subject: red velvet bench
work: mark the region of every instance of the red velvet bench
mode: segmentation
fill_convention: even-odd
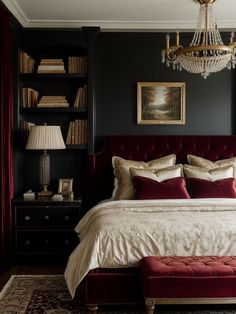
[[[141,276],[143,293],[145,298],[146,309],[148,314],[152,314],[156,304],[217,304],[236,303],[236,256],[210,257],[199,256],[197,257],[165,257],[150,256],[142,258],[140,262]]]

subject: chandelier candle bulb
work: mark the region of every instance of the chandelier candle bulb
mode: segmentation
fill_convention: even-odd
[[[232,30],[231,34],[230,43],[233,43],[234,37],[234,32]]]
[[[176,45],[178,48],[179,44],[179,30],[177,30],[176,35]]]
[[[170,34],[167,34],[166,37],[166,50],[168,51],[170,47]]]

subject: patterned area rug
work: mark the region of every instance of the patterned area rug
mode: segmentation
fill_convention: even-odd
[[[88,313],[83,301],[84,293],[83,288],[77,291],[76,297],[72,300],[68,292],[64,278],[62,275],[43,276],[33,275],[17,276],[13,275],[8,282],[0,294],[0,314],[83,314]],[[182,306],[177,308],[172,307],[167,308],[166,306],[158,307],[157,314],[236,314],[236,305],[232,306],[219,306],[214,308],[208,306],[193,308],[188,308]],[[105,306],[99,310],[99,314],[143,314],[146,312],[142,309],[132,309],[128,306],[119,307]]]

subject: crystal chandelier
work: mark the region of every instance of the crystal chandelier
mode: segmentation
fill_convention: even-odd
[[[197,0],[200,4],[200,9],[196,29],[191,44],[187,47],[180,46],[179,30],[176,34],[176,44],[172,46],[170,44],[170,35],[166,34],[166,48],[162,50],[162,63],[166,62],[167,67],[171,64],[174,69],[182,70],[182,68],[191,73],[200,73],[205,79],[212,73],[220,71],[227,67],[228,69],[235,68],[236,60],[236,43],[234,40],[234,34],[232,31],[229,45],[224,45],[216,23],[213,16],[212,5],[216,0]]]

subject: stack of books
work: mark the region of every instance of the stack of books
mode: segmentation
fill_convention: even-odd
[[[67,134],[66,143],[67,145],[74,144],[87,144],[87,120],[76,120],[70,122]]]
[[[21,93],[21,106],[26,108],[35,107],[37,105],[39,98],[39,92],[31,88],[22,88]]]
[[[86,108],[87,104],[87,85],[82,86],[84,87],[79,87],[77,91],[73,106],[73,107],[78,108]]]
[[[41,59],[40,64],[38,67],[37,73],[65,73],[65,70],[64,63],[63,59]]]
[[[71,73],[83,73],[87,72],[87,56],[70,56],[72,57],[68,57],[68,72]]]
[[[50,107],[48,108],[57,107],[61,107],[59,108],[65,107],[69,107],[69,104],[66,99],[66,96],[42,96],[38,104],[37,103],[37,107],[45,108]]]
[[[32,192],[32,190],[27,190],[29,191],[26,191],[23,195],[24,200],[34,200],[35,198],[35,192]]]
[[[26,53],[22,51],[20,53],[20,73],[33,73],[35,62],[35,60],[30,56]]]

